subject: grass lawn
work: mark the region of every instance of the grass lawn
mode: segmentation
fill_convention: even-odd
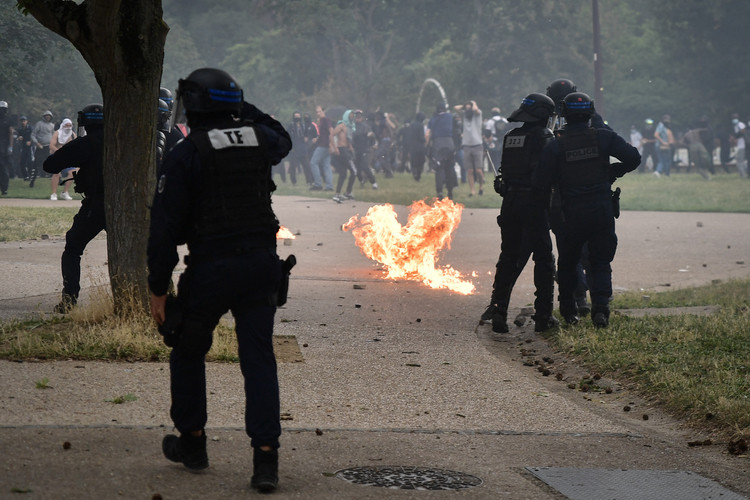
[[[677,173],[667,177],[657,178],[650,174],[631,173],[618,180],[615,186],[622,188],[621,203],[622,210],[719,212],[750,213],[750,179],[741,179],[738,173],[718,174],[710,181],[706,181],[697,173]],[[357,200],[378,203],[385,202],[409,206],[415,200],[434,197],[436,193],[433,174],[425,174],[418,183],[407,173],[397,173],[393,178],[387,179],[377,174],[379,189],[374,190],[367,184],[361,186],[357,181],[353,194]],[[494,191],[492,185],[492,173],[485,184],[484,195],[469,197],[469,184],[461,184],[454,190],[454,200],[470,208],[488,208],[499,209],[502,199]],[[322,198],[332,198],[332,192],[309,191],[307,185],[292,186],[290,182],[284,183],[275,175],[278,188],[275,195],[295,195]]]
[[[614,314],[608,329],[595,329],[588,320],[562,329],[550,338],[560,349],[584,361],[589,368],[619,379],[633,382],[642,393],[655,397],[673,413],[693,423],[710,426],[727,435],[735,434],[750,437],[750,280],[738,280],[702,287],[651,294],[646,304],[639,293],[616,294],[612,308],[670,307],[719,305],[718,313],[704,316],[686,314],[642,317],[638,318]]]

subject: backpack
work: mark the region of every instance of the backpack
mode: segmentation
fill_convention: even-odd
[[[499,116],[495,116],[497,117],[493,117],[494,125],[494,134],[496,139],[500,139],[503,138],[508,128],[509,122],[505,119]]]

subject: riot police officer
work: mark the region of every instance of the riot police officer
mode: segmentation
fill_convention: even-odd
[[[553,133],[559,134],[565,125],[565,118],[560,115],[564,99],[568,94],[578,91],[575,83],[568,79],[557,79],[548,86],[546,93],[555,103],[555,118],[552,125]],[[591,307],[587,300],[587,293],[589,289],[587,276],[590,271],[590,266],[588,256],[588,246],[584,245],[581,252],[581,259],[577,265],[576,270],[578,279],[575,294],[576,302],[580,316],[585,316],[590,313]],[[550,227],[555,236],[558,252],[564,238],[560,195],[553,185],[549,215]],[[595,112],[591,120],[591,125],[596,128],[609,128],[599,114]]]
[[[171,135],[169,134],[170,128],[169,122],[171,115],[168,105],[164,100],[160,99],[159,98],[157,106],[157,121],[156,144],[156,149],[157,171],[168,151],[170,151],[178,141],[170,142]]]
[[[283,266],[276,253],[276,233],[280,226],[271,206],[271,194],[275,189],[270,169],[285,157],[291,148],[291,140],[281,124],[243,100],[243,91],[232,76],[218,69],[201,68],[179,82],[177,97],[186,113],[190,134],[168,153],[161,167],[152,209],[148,256],[152,317],[162,326],[166,318],[167,292],[172,272],[178,260],[177,245],[188,243],[187,268],[178,281],[177,304],[182,316],[181,326],[175,330],[170,358],[171,390],[171,416],[181,436],[165,435],[162,446],[165,457],[195,471],[208,467],[205,427],[207,416],[206,399],[205,356],[212,344],[212,333],[222,315],[230,309],[235,319],[241,370],[245,380],[246,409],[245,418],[246,430],[254,450],[252,487],[264,491],[275,490],[278,479],[278,450],[281,430],[278,378],[272,342],[273,326]]]
[[[560,313],[568,324],[575,324],[580,320],[574,294],[577,282],[576,269],[584,243],[588,243],[591,269],[590,290],[592,305],[591,315],[595,327],[607,327],[609,320],[609,299],[612,293],[611,264],[616,251],[615,216],[619,208],[614,206],[611,185],[616,179],[637,168],[640,162],[640,153],[612,130],[592,127],[590,122],[595,113],[594,103],[587,94],[575,92],[566,96],[563,102],[561,112],[567,123],[563,130],[542,152],[539,168],[532,183],[537,207],[549,203],[550,187],[555,184],[561,195],[564,238],[559,246],[558,276],[560,293]],[[616,157],[621,163],[609,164],[610,157]]]
[[[158,128],[165,130],[163,131],[166,136],[166,151],[164,152],[171,150],[174,145],[185,137],[181,130],[176,126],[171,126],[171,121],[174,105],[174,101],[172,93],[169,89],[160,86],[159,99],[161,101],[166,104],[166,111],[162,111],[163,106],[161,102],[159,104],[159,119],[160,123],[165,123]]]
[[[43,164],[43,170],[54,175],[67,168],[80,167],[74,176],[75,191],[83,195],[83,200],[79,211],[74,218],[72,227],[66,234],[66,244],[61,259],[63,286],[61,302],[54,308],[57,313],[66,313],[76,304],[80,289],[80,260],[87,244],[105,229],[103,164],[103,134],[104,110],[102,104],[90,104],[78,112],[78,127],[85,127],[86,135],[75,139],[48,157]]]
[[[536,289],[535,310],[535,331],[541,332],[560,324],[552,314],[554,289],[554,259],[546,208],[541,207],[538,216],[529,216],[534,207],[531,187],[533,174],[537,167],[541,151],[552,138],[552,133],[546,126],[554,110],[554,103],[549,97],[538,93],[533,93],[524,98],[519,108],[510,115],[509,122],[523,122],[522,127],[513,129],[503,137],[501,172],[495,179],[495,189],[503,198],[498,224],[502,235],[501,252],[496,267],[491,303],[483,315],[482,320],[491,319],[493,332],[506,334],[509,330],[507,323],[507,312],[513,287],[529,258],[533,253],[534,267],[534,280]]]

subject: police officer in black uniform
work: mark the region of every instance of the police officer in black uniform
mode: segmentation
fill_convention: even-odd
[[[184,137],[178,129],[179,137],[170,133],[170,122],[171,112],[167,103],[163,100],[159,98],[158,102],[157,121],[156,146],[157,174],[158,169],[167,153]]]
[[[591,318],[596,327],[607,327],[609,320],[609,299],[612,294],[611,265],[616,250],[615,217],[620,209],[613,204],[611,185],[618,178],[636,169],[640,162],[640,153],[612,130],[590,126],[590,122],[595,113],[594,103],[587,94],[575,92],[565,96],[561,112],[567,123],[561,134],[543,150],[539,167],[532,183],[537,207],[549,204],[551,186],[555,185],[561,194],[564,239],[559,246],[558,276],[560,293],[560,313],[568,324],[575,324],[580,320],[574,294],[577,283],[576,266],[580,259],[582,246],[588,242],[591,269],[589,286],[592,300]],[[616,157],[621,163],[609,164],[610,157]]]
[[[262,491],[275,490],[278,479],[278,450],[281,430],[278,379],[272,341],[273,326],[282,274],[282,264],[276,252],[276,233],[280,226],[271,206],[271,194],[275,189],[270,169],[285,157],[291,148],[291,140],[281,124],[243,100],[243,91],[230,75],[218,69],[201,68],[179,82],[177,99],[182,101],[191,133],[168,153],[162,165],[152,209],[148,256],[152,316],[160,326],[165,323],[168,286],[174,267],[178,261],[177,245],[188,243],[187,269],[179,278],[177,302],[183,321],[173,337],[170,364],[172,401],[170,414],[181,436],[167,435],[162,442],[164,456],[195,471],[208,467],[205,427],[207,416],[206,399],[205,356],[212,344],[212,333],[222,315],[230,309],[235,320],[241,370],[245,381],[246,409],[245,416],[246,430],[254,450],[254,472],[250,485]]]
[[[175,144],[184,138],[184,135],[180,129],[176,126],[171,126],[171,117],[174,110],[174,100],[171,91],[165,87],[160,87],[159,100],[164,102],[166,105],[167,111],[163,113],[161,102],[160,105],[159,119],[160,123],[166,115],[166,123],[159,128],[163,129],[166,136],[166,151],[170,151]]]
[[[576,267],[578,281],[575,292],[575,298],[580,316],[585,316],[590,313],[591,307],[587,300],[587,293],[589,289],[587,276],[590,271],[588,245],[584,244],[581,253],[581,258]],[[565,120],[560,114],[564,99],[568,94],[578,91],[575,83],[567,79],[559,79],[552,82],[547,89],[547,94],[555,103],[555,119],[552,127],[553,133],[558,134],[564,128]],[[553,185],[549,217],[551,229],[557,242],[558,252],[564,238],[560,195]],[[611,130],[609,126],[605,124],[603,119],[596,111],[590,122],[594,128],[606,128]]]
[[[529,216],[535,207],[532,196],[532,176],[538,165],[540,153],[553,136],[547,125],[554,110],[554,102],[544,94],[534,93],[524,98],[519,108],[510,115],[509,122],[523,122],[522,127],[513,129],[504,136],[502,152],[502,170],[495,180],[495,189],[503,198],[498,224],[502,235],[501,252],[496,267],[491,303],[481,318],[485,321],[491,319],[493,332],[506,334],[509,330],[507,323],[507,312],[513,287],[529,258],[533,253],[534,267],[534,280],[536,289],[535,312],[535,331],[541,332],[560,324],[552,314],[553,305],[555,265],[548,221],[545,207],[541,207],[537,216]]]
[[[74,175],[75,191],[83,195],[83,200],[79,211],[74,218],[72,227],[66,234],[66,243],[61,260],[63,286],[61,302],[55,307],[55,312],[66,313],[76,304],[80,289],[80,267],[81,257],[88,243],[105,229],[103,164],[103,134],[104,110],[102,104],[90,104],[78,112],[78,126],[85,129],[86,135],[78,137],[48,157],[43,164],[43,170],[54,175],[67,168],[80,167]]]

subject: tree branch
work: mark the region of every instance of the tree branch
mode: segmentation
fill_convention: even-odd
[[[81,26],[85,25],[85,21],[87,5],[86,1],[79,4],[69,0],[17,0],[17,6],[20,11],[25,14],[30,14],[42,25],[57,34],[76,44],[76,40],[80,38]]]

